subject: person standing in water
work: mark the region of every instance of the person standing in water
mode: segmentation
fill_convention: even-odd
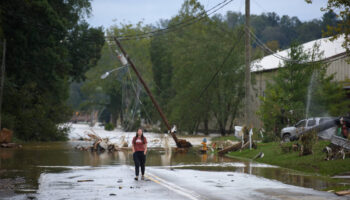
[[[136,132],[136,136],[133,138],[132,142],[133,158],[135,165],[135,175],[136,175],[134,179],[137,180],[138,180],[139,174],[139,169],[141,166],[141,175],[142,173],[141,179],[144,180],[145,167],[147,148],[147,140],[145,136],[144,138],[143,131],[140,127]]]

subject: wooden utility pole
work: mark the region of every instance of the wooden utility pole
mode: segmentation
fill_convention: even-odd
[[[250,115],[250,85],[251,81],[250,66],[250,0],[246,0],[245,3],[245,125],[248,126],[250,125],[251,116]]]
[[[131,67],[133,69],[139,80],[141,82],[150,98],[151,98],[152,103],[153,103],[160,115],[168,130],[172,136],[178,148],[179,147],[181,148],[186,147],[191,147],[192,145],[188,142],[184,140],[179,140],[175,134],[175,133],[171,131],[171,127],[169,123],[162,110],[153,96],[150,90],[139,73],[134,64],[125,51],[119,41],[115,38],[114,39],[117,45],[120,49],[122,53],[127,60]]]
[[[3,46],[2,64],[1,69],[1,77],[0,94],[0,131],[1,129],[1,120],[2,104],[3,90],[4,86],[5,72],[5,64],[6,48],[6,39],[4,39]]]

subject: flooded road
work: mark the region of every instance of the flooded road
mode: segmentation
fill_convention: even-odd
[[[213,154],[204,155],[200,154],[194,149],[185,154],[162,150],[150,149],[147,155],[146,169],[147,181],[134,181],[132,151],[120,151],[112,153],[105,152],[101,154],[75,150],[75,146],[86,142],[71,142],[31,143],[24,145],[24,149],[0,149],[0,199],[49,199],[95,199],[102,199],[116,197],[126,199],[136,199],[139,195],[144,196],[144,192],[151,194],[147,199],[199,199],[230,199],[234,196],[244,199],[256,199],[258,196],[262,198],[289,199],[291,195],[296,197],[310,199],[337,199],[340,198],[330,193],[303,188],[304,187],[320,190],[336,184],[329,179],[304,175],[290,170],[267,165],[242,161],[224,157],[219,157]],[[349,184],[345,180],[343,184]]]

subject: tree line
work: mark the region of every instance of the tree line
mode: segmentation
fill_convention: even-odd
[[[102,80],[100,76],[107,71],[121,66],[114,52],[116,48],[112,40],[105,41],[104,34],[111,36],[133,35],[153,31],[187,22],[201,15],[202,19],[188,26],[164,33],[158,32],[151,37],[137,38],[121,41],[150,87],[171,122],[178,125],[181,131],[193,133],[201,129],[207,134],[211,126],[223,134],[232,131],[235,119],[242,114],[244,91],[243,87],[244,73],[243,35],[244,29],[244,14],[229,12],[224,15],[217,14],[212,16],[204,15],[204,7],[195,0],[185,0],[178,14],[170,19],[164,19],[155,24],[117,24],[106,30],[92,27],[84,20],[91,12],[90,0],[41,0],[35,1],[5,0],[0,2],[0,41],[7,40],[6,57],[6,72],[3,97],[2,126],[13,130],[17,138],[23,140],[62,140],[67,138],[67,128],[61,125],[70,119],[74,110],[100,110],[100,120],[116,123],[119,118],[124,126],[131,130],[139,125],[142,120],[155,125],[159,118],[148,97],[142,90],[132,72],[126,66]],[[252,31],[272,50],[288,48],[294,40],[301,43],[320,38],[326,27],[341,27],[333,32],[346,32],[343,25],[349,18],[338,17],[329,8],[322,19],[302,22],[296,17],[279,16],[275,13],[267,13],[252,16]],[[267,55],[256,43],[252,42],[253,60]],[[311,75],[304,79],[310,80]],[[277,114],[275,120],[280,120]]]
[[[148,37],[134,37],[121,41],[132,59],[149,85],[170,121],[178,126],[180,130],[193,133],[200,130],[207,134],[212,127],[224,135],[232,132],[236,118],[242,115],[244,88],[243,82],[244,76],[244,17],[241,13],[228,12],[224,15],[218,14],[211,16],[206,16],[201,20],[189,26],[164,33],[160,31]],[[112,40],[103,47],[101,59],[96,67],[87,72],[87,81],[79,87],[72,88],[72,93],[83,91],[81,95],[71,100],[77,102],[84,102],[75,108],[89,110],[102,108],[101,120],[116,123],[116,119],[122,119],[122,123],[129,123],[127,115],[133,112],[131,107],[122,103],[126,101],[132,101],[137,102],[137,100],[125,100],[125,88],[132,87],[128,80],[132,79],[137,82],[136,77],[128,77],[125,72],[118,72],[111,74],[111,78],[103,80],[99,78],[101,74],[120,65],[114,52],[115,46]],[[260,15],[252,15],[251,25],[253,31],[261,41],[274,50],[286,48],[292,44],[301,43],[320,38],[328,26],[333,26],[340,23],[334,12],[330,11],[323,15],[322,19],[301,22],[297,17],[279,16],[275,13],[264,13]],[[204,7],[195,0],[185,0],[178,14],[170,19],[166,20],[160,20],[157,25],[146,25],[141,22],[135,25],[121,23],[110,27],[106,33],[110,36],[126,36],[141,35],[148,32],[176,26],[181,23],[185,23],[204,13]],[[141,91],[139,96],[142,103],[137,108],[136,120],[131,120],[139,126],[141,118],[153,124],[160,120],[147,95]],[[266,54],[253,40],[252,44],[253,59],[260,58]],[[105,98],[99,98],[102,94],[106,94]],[[304,80],[310,80],[309,74]],[[130,104],[132,108],[136,104]],[[306,91],[302,89],[301,93]],[[131,96],[136,94],[130,93]]]

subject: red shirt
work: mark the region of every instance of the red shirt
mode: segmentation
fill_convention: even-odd
[[[145,151],[145,146],[147,143],[146,137],[144,137],[144,144],[142,141],[141,137],[136,137],[136,135],[133,139],[134,150],[137,151]]]

